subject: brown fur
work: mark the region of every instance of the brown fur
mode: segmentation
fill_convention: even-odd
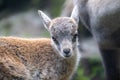
[[[1,38],[0,39],[0,80],[14,80],[12,79],[19,80],[59,80],[67,80],[69,75],[73,72],[75,66],[74,63],[77,60],[74,58],[69,60],[69,59],[60,58],[62,57],[57,53],[54,50],[51,45],[51,43],[50,39],[43,38],[41,39],[26,39],[10,37],[3,37]]]

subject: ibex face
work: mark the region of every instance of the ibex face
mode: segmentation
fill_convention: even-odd
[[[50,32],[52,37],[52,41],[55,47],[59,52],[61,56],[65,57],[69,57],[73,55],[73,50],[74,50],[76,46],[77,32],[77,26],[73,20],[69,18],[57,18],[53,20],[51,25],[50,28]]]
[[[74,49],[76,49],[77,37],[77,27],[76,20],[78,20],[73,17],[76,15],[71,15],[71,17],[62,17],[56,18],[52,20],[46,15],[41,11],[39,11],[39,13],[41,17],[44,24],[44,25],[50,33],[52,42],[52,45],[59,54],[63,57],[64,57],[64,58],[73,56],[75,53],[73,53]]]

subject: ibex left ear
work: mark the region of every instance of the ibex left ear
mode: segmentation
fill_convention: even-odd
[[[50,22],[51,24],[51,19],[44,13],[40,10],[38,10],[38,12],[39,16],[40,16],[45,28],[48,30],[49,30]]]
[[[77,4],[73,9],[71,16],[71,18],[73,18],[78,24],[79,20],[79,10]]]

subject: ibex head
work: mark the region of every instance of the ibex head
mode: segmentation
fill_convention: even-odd
[[[45,14],[41,11],[39,10],[38,12],[46,29],[50,32],[52,42],[53,46],[58,52],[61,56],[65,58],[66,57],[70,57],[75,54],[74,49],[75,51],[77,44],[76,46],[77,41],[77,37],[78,33],[77,30],[78,26],[77,24],[79,20],[79,18],[76,14],[76,10],[74,7],[73,13],[72,11],[71,17],[59,17],[52,20]]]

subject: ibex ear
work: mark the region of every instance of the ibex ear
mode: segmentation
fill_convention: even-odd
[[[73,18],[78,24],[79,20],[79,10],[77,4],[73,9],[71,16],[71,18]]]
[[[51,24],[51,19],[44,13],[40,10],[38,10],[38,13],[41,18],[42,21],[46,29],[49,30],[50,22]]]

